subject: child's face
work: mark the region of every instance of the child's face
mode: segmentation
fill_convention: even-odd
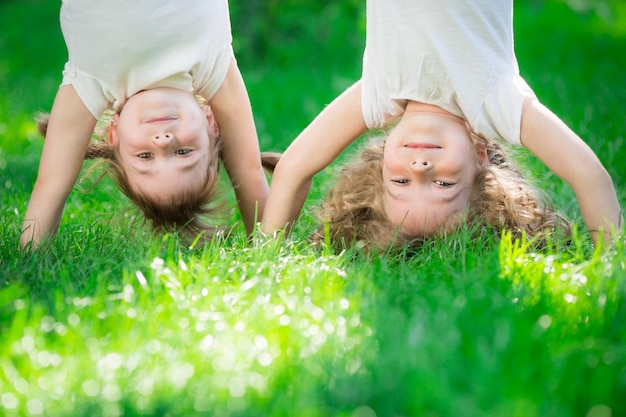
[[[384,184],[384,197],[386,212],[392,223],[402,227],[402,232],[412,237],[426,237],[436,232],[441,227],[446,227],[459,221],[467,203],[476,175],[489,161],[483,144],[474,144],[465,125],[448,117],[429,113],[421,113],[404,116],[398,124],[390,133],[385,144],[382,173]]]
[[[174,89],[158,88],[139,92],[128,99],[119,115],[114,116],[111,127],[111,145],[118,150],[120,162],[131,188],[136,192],[161,201],[166,201],[179,195],[184,190],[198,190],[202,187],[207,176],[209,156],[211,151],[210,138],[217,137],[218,131],[210,108],[198,104],[192,93]]]

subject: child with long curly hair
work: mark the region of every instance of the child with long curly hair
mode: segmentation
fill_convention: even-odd
[[[24,219],[20,245],[35,247],[58,230],[65,202],[79,174],[85,156],[97,155],[88,149],[96,123],[103,113],[113,112],[105,144],[100,144],[100,155],[112,160],[118,184],[124,193],[140,207],[156,228],[202,229],[203,225],[198,216],[208,211],[207,206],[215,197],[218,179],[217,172],[220,156],[233,185],[244,224],[249,234],[263,212],[269,187],[262,165],[257,135],[247,92],[233,53],[228,0],[160,2],[149,0],[123,1],[63,0],[60,13],[61,26],[69,56],[63,72],[63,80],[56,96],[48,121],[41,122],[46,137],[37,178]]]
[[[599,231],[609,240],[612,231],[620,227],[621,212],[611,178],[590,147],[539,101],[520,75],[513,47],[512,0],[478,0],[470,2],[415,0],[367,0],[366,42],[361,79],[328,105],[287,149],[275,170],[262,227],[267,234],[296,221],[308,193],[313,176],[328,165],[351,143],[368,129],[389,128],[384,142],[365,149],[357,159],[344,170],[322,208],[322,221],[327,222],[333,242],[348,245],[360,240],[367,246],[382,248],[444,234],[469,218],[497,228],[505,228],[531,236],[558,229],[567,231],[568,225],[553,209],[542,193],[523,178],[497,143],[502,140],[528,149],[574,189],[585,222],[595,242]]]
[[[440,219],[433,230],[425,231],[418,235],[404,232],[390,220],[386,207],[382,171],[384,152],[384,137],[370,142],[350,161],[343,166],[334,185],[327,194],[316,213],[323,222],[311,237],[315,243],[325,242],[327,231],[332,243],[339,247],[347,247],[356,243],[367,250],[405,246],[419,246],[429,236],[444,235],[460,223],[491,226],[496,230],[505,228],[518,238],[523,234],[528,238],[535,239],[539,246],[555,233],[565,238],[571,233],[570,223],[555,210],[548,196],[541,190],[526,180],[505,149],[495,142],[490,142],[478,135],[470,133],[472,140],[484,144],[489,162],[477,175],[464,211],[458,211]]]

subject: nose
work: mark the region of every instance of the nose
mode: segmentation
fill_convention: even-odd
[[[413,171],[426,171],[432,168],[432,164],[429,160],[425,159],[421,159],[417,160],[414,160],[410,162],[410,166]]]
[[[152,140],[158,145],[162,146],[166,146],[170,144],[174,139],[174,135],[171,133],[167,132],[163,132],[161,133],[157,133],[152,136]]]

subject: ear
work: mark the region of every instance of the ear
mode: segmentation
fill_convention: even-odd
[[[208,131],[211,138],[219,137],[219,128],[213,112],[209,105],[202,105],[201,108],[204,113],[208,123]]]
[[[481,142],[477,142],[476,144],[475,142],[475,147],[477,155],[477,160],[478,166],[482,169],[486,169],[489,165],[489,159],[487,151],[485,144]]]
[[[114,114],[110,123],[109,128],[109,134],[108,141],[111,148],[117,148],[119,144],[118,130],[119,114]]]

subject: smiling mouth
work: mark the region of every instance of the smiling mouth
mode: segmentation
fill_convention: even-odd
[[[177,118],[173,117],[159,117],[155,118],[152,118],[147,120],[146,123],[155,124],[161,124],[171,122],[177,120]]]
[[[417,149],[439,149],[442,147],[437,145],[425,143],[420,143],[413,142],[403,145],[408,148]]]

